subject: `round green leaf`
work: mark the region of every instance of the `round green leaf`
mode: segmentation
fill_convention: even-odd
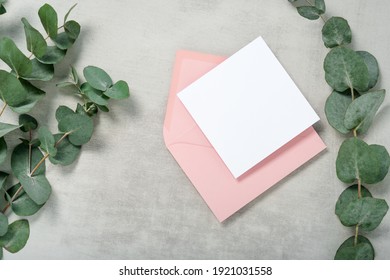
[[[54,137],[50,131],[46,126],[42,126],[38,131],[38,136],[41,143],[40,146],[45,152],[53,156],[55,156],[57,152],[57,150],[55,146],[55,142]]]
[[[0,237],[0,247],[2,246],[8,251],[12,253],[15,253],[21,250],[26,244],[29,237],[30,232],[28,220],[23,219],[21,220],[16,221],[9,225],[8,230],[8,231],[5,235]]]
[[[360,199],[355,200],[349,203],[339,217],[340,220],[343,225],[349,227],[359,225],[360,228],[367,231],[371,231],[378,227],[389,208],[385,200],[369,197],[365,197]]]
[[[75,112],[73,110],[66,106],[61,105],[61,106],[58,107],[55,114],[56,119],[58,122],[65,117],[69,115],[75,114]]]
[[[20,128],[23,132],[27,132],[31,130],[35,130],[38,126],[38,124],[37,120],[33,117],[29,115],[25,114],[21,114],[19,117],[19,125],[21,126]]]
[[[7,145],[5,140],[4,137],[1,137],[0,140],[0,164],[1,164],[5,161],[7,154]],[[0,188],[1,190],[1,186]]]
[[[65,117],[59,121],[58,128],[61,132],[68,133],[69,141],[73,144],[77,146],[83,145],[89,141],[92,135],[93,131],[93,120],[89,117],[85,115],[77,114],[72,114],[74,115],[69,115]]]
[[[78,38],[81,29],[80,24],[73,20],[72,20],[65,22],[64,27],[65,31],[70,39],[76,40]]]
[[[344,213],[348,205],[356,200],[358,200],[358,185],[356,184],[349,187],[342,192],[336,204],[335,210],[335,214],[339,217]],[[363,186],[361,186],[361,193],[362,197],[372,197],[371,193]]]
[[[26,91],[19,80],[13,75],[3,70],[0,70],[0,98],[10,106],[17,106],[22,103],[27,99],[27,93]]]
[[[20,127],[21,126],[10,124],[4,123],[0,123],[0,138],[11,132],[16,129]]]
[[[344,18],[338,17],[333,17],[326,21],[323,27],[322,32],[322,38],[324,43],[327,48],[332,48],[337,46],[346,45],[351,43],[352,37],[352,33],[350,27],[348,23]]]
[[[129,89],[128,84],[124,81],[121,80],[117,82],[111,87],[106,91],[102,93],[108,97],[115,99],[121,99],[128,98],[129,96]],[[103,104],[98,104],[101,105]]]
[[[27,98],[22,102],[16,105],[10,107],[13,111],[17,113],[22,114],[29,112],[36,104],[39,101],[45,96],[45,92],[38,88],[34,86],[29,82],[22,79],[19,79],[24,89],[26,90],[27,94]]]
[[[63,33],[58,34],[56,38],[56,39],[53,40],[55,44],[57,47],[58,48],[62,50],[66,50],[70,48],[73,44],[75,40],[71,39],[66,32],[61,32]]]
[[[77,158],[80,152],[81,148],[82,147],[74,145],[66,138],[64,138],[57,146],[57,154],[54,156],[50,156],[49,159],[53,164],[59,164],[64,166],[69,165],[74,162]],[[62,136],[62,134],[55,134],[54,137],[55,141],[58,141]]]
[[[35,172],[32,176],[30,174],[32,170],[39,162],[43,158],[42,154],[38,148],[32,148],[31,153],[31,163],[30,165],[29,151],[29,147],[22,143],[17,146],[14,150],[11,157],[11,167],[14,174],[23,186],[24,189],[28,195],[36,204],[41,205],[45,203],[50,196],[51,192],[51,187],[48,181],[44,175],[45,173],[45,163],[43,162],[40,166]]]
[[[350,88],[354,88],[360,91],[364,91],[368,87],[369,79],[369,74],[368,69],[362,57],[352,50],[342,46],[341,47],[337,47],[331,50],[327,55],[324,62],[325,78],[328,84],[337,91],[342,92]]]
[[[380,91],[371,92],[363,95],[355,99],[348,107],[345,114],[344,125],[347,129],[355,129],[360,134],[366,133],[371,125],[376,114],[385,97],[385,90],[378,90]]]
[[[15,72],[17,76],[27,76],[31,74],[32,68],[32,64],[30,60],[21,52],[12,40],[4,36],[0,41],[0,58]]]
[[[363,59],[368,69],[369,73],[369,83],[367,89],[364,91],[362,93],[374,87],[377,83],[379,76],[379,68],[378,63],[376,59],[373,55],[368,52],[364,51],[357,51],[357,52]]]
[[[350,138],[343,142],[339,150],[336,162],[336,170],[338,178],[345,183],[353,183],[359,176],[362,182],[362,183],[373,184],[377,183],[383,180],[387,174],[390,164],[390,158],[388,152],[383,146],[377,145],[368,145],[363,140],[356,138]]]
[[[37,57],[37,60],[42,63],[45,64],[56,64],[61,61],[64,57],[66,53],[66,51],[62,50],[55,46],[49,46],[48,48],[47,46],[46,52],[41,56],[43,57]]]
[[[53,7],[48,4],[45,4],[39,9],[38,14],[41,22],[46,32],[49,36],[50,38],[55,39],[57,35],[58,29],[58,19],[57,14]]]
[[[83,83],[81,86],[81,92],[91,101],[96,104],[104,106],[108,105],[108,102],[106,98],[104,98],[103,94],[101,91],[94,88],[88,83]]]
[[[375,252],[373,247],[370,241],[366,238],[364,236],[358,235],[357,242],[356,246],[354,243],[355,237],[353,236],[349,238],[341,245],[337,251],[334,259],[337,260],[373,260],[375,257]]]
[[[0,237],[5,235],[7,233],[8,229],[8,220],[7,216],[6,216],[2,213],[0,211]]]
[[[302,7],[297,7],[297,10],[298,12],[301,16],[310,20],[315,20],[319,18],[322,13],[319,9],[313,6],[300,6]]]
[[[111,87],[113,83],[111,78],[103,69],[93,66],[88,66],[84,68],[83,73],[85,78],[90,85],[94,88],[98,90],[105,91],[110,87]]]
[[[26,80],[31,80],[48,81],[52,79],[54,75],[54,66],[50,64],[44,64],[40,62],[35,58],[31,60],[32,64],[32,70],[30,74],[28,75],[23,76],[21,75],[22,78]]]
[[[29,197],[26,192],[22,191],[20,195],[12,202],[11,207],[14,213],[19,216],[30,216],[36,213],[41,209],[43,205],[39,205],[37,204],[30,198]],[[21,186],[20,183],[16,185],[16,189],[17,189]]]
[[[25,35],[26,37],[27,49],[37,57],[43,56],[44,55],[46,51],[47,45],[46,41],[39,31],[32,27],[26,18],[22,18],[22,21],[24,25]]]
[[[347,134],[350,130],[346,128],[344,124],[345,114],[349,105],[351,104],[352,100],[351,96],[346,95],[338,92],[334,90],[327,99],[325,106],[325,113],[328,121],[330,125],[338,131],[343,134]]]

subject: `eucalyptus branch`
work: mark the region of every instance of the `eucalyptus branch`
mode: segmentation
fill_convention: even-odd
[[[371,243],[366,237],[359,235],[359,231],[371,231],[378,227],[390,207],[384,199],[373,198],[370,192],[362,184],[375,184],[381,182],[387,175],[390,165],[390,157],[385,147],[378,145],[369,145],[357,136],[367,133],[377,112],[385,97],[385,90],[377,90],[373,89],[377,83],[379,75],[379,68],[376,58],[367,51],[355,51],[346,46],[352,42],[352,33],[348,22],[340,17],[333,17],[326,21],[322,17],[326,9],[324,0],[315,0],[314,5],[311,1],[305,0],[310,6],[297,7],[299,14],[304,17],[311,20],[322,18],[325,23],[322,29],[322,37],[325,47],[330,49],[324,62],[325,79],[333,91],[327,99],[325,106],[325,111],[329,124],[339,132],[346,135],[353,133],[353,137],[346,139],[342,144],[339,150],[336,162],[336,172],[339,179],[346,184],[356,183],[344,190],[337,201],[335,211],[342,224],[355,229],[354,235],[343,242],[336,253],[335,259],[374,259],[376,253]],[[298,0],[289,0],[289,2],[295,2]]]

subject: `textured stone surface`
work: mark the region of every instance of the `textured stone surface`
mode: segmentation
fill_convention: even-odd
[[[331,259],[342,242],[354,233],[343,227],[334,214],[335,201],[345,187],[335,176],[335,161],[338,148],[343,138],[327,124],[323,108],[330,89],[325,82],[322,63],[327,52],[321,40],[322,21],[309,21],[300,17],[288,1],[254,0],[177,0],[159,1],[120,0],[107,2],[82,0],[71,16],[82,24],[81,37],[66,59],[56,70],[65,79],[67,66],[72,63],[81,73],[82,68],[90,64],[102,67],[116,80],[123,79],[129,82],[132,94],[128,101],[114,103],[110,114],[98,116],[94,137],[82,150],[81,157],[69,167],[52,166],[49,162],[47,175],[53,186],[53,195],[40,213],[31,218],[31,237],[26,247],[18,255],[5,254],[5,259],[268,259]],[[329,148],[222,224],[218,222],[165,147],[162,136],[162,129],[175,53],[179,48],[228,56],[260,35],[261,34],[322,119],[315,127]],[[381,70],[380,87],[390,89],[390,60],[388,28],[390,9],[390,2],[383,0],[327,0],[328,16],[336,15],[346,17],[353,30],[353,48],[368,50],[377,57]],[[26,43],[20,17],[25,16],[33,26],[39,26],[37,10],[45,2],[49,2],[60,12],[60,20],[71,5],[72,1],[8,1],[7,6],[8,13],[0,17],[0,33],[14,37],[20,47]],[[31,113],[56,128],[54,113],[59,103],[74,106],[76,100],[48,85],[48,97]],[[365,141],[390,146],[389,112],[390,97],[386,99]],[[377,230],[367,235],[377,250],[377,259],[390,259],[390,215]],[[385,180],[371,190],[374,195],[390,200],[390,175]],[[8,110],[1,121],[13,121],[17,117]]]

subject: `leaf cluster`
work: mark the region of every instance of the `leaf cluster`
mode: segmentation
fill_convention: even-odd
[[[375,89],[379,75],[379,67],[376,58],[370,53],[366,51],[355,51],[348,46],[352,40],[352,32],[347,20],[341,17],[333,17],[327,20],[322,17],[325,23],[322,29],[322,37],[325,47],[330,49],[324,61],[325,80],[333,90],[326,101],[325,108],[326,117],[330,125],[339,132],[346,135],[353,134],[353,136],[345,140],[340,147],[336,162],[336,172],[339,179],[343,182],[349,184],[355,183],[344,191],[340,196],[336,205],[336,214],[344,226],[355,228],[355,236],[348,239],[341,245],[336,254],[335,259],[373,259],[375,255],[374,248],[367,238],[359,234],[359,229],[365,231],[371,231],[378,227],[389,208],[385,200],[373,198],[371,194],[362,184],[375,184],[381,182],[387,174],[390,166],[390,157],[385,147],[378,145],[369,145],[357,137],[367,133],[385,97],[385,89]],[[299,14],[308,19],[318,19],[312,15],[321,11],[320,6],[326,9],[322,1],[315,1],[312,5],[310,1],[306,1],[311,7],[298,7]],[[292,0],[288,2],[298,2]]]

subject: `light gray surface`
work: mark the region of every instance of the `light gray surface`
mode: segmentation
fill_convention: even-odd
[[[343,138],[328,125],[322,108],[331,89],[325,84],[322,63],[327,51],[321,39],[322,22],[302,19],[287,0],[245,0],[194,0],[102,1],[82,0],[71,15],[82,24],[81,38],[57,70],[59,74],[65,76],[65,69],[70,63],[80,70],[90,63],[106,69],[115,80],[123,79],[129,82],[132,93],[130,100],[113,104],[111,113],[98,116],[94,137],[83,149],[79,160],[70,167],[53,166],[49,162],[47,175],[53,186],[53,195],[40,213],[30,218],[31,235],[27,245],[20,253],[13,255],[5,253],[5,259],[331,259],[341,242],[352,234],[352,230],[343,227],[334,214],[334,205],[344,186],[335,176],[335,161],[338,148]],[[162,135],[162,129],[175,54],[179,48],[228,56],[260,35],[264,38],[322,119],[315,127],[329,148],[325,151],[244,208],[222,224],[218,222],[165,147]],[[381,68],[380,87],[390,89],[390,37],[388,33],[390,2],[386,0],[327,0],[328,16],[339,15],[347,18],[353,30],[353,48],[368,50],[377,57]],[[20,1],[10,0],[7,4],[8,13],[0,17],[0,34],[7,34],[15,39],[20,47],[24,44],[24,36],[20,18],[25,15],[34,26],[39,26],[37,10],[45,1]],[[48,96],[31,114],[47,121],[52,129],[56,128],[54,113],[59,104],[75,105],[75,99],[48,86]],[[365,141],[390,146],[389,131],[390,99],[388,97]],[[378,259],[390,259],[390,219],[388,214],[378,229],[367,235],[375,246]],[[390,175],[385,180],[372,189],[374,195],[390,199]],[[49,0],[62,17],[74,1]],[[1,121],[12,121],[17,117],[8,110]]]

